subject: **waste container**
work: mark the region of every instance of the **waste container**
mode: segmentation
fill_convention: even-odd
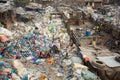
[[[91,34],[90,30],[87,30],[86,32],[86,36],[89,37]]]

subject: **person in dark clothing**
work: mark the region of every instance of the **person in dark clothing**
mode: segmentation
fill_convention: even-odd
[[[50,50],[51,53],[59,53],[58,47],[55,45],[53,45]]]
[[[47,52],[40,52],[40,53],[39,57],[42,58],[50,58],[52,56]]]
[[[83,11],[82,12],[82,16],[83,24],[85,24],[85,15]]]

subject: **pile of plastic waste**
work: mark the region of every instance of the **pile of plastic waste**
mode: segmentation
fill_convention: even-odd
[[[17,22],[14,25],[14,29],[12,30],[13,34],[13,39],[8,42],[0,43],[0,79],[6,80],[10,79],[21,80],[77,80],[97,80],[97,76],[89,71],[87,67],[83,65],[82,66],[82,61],[78,56],[77,58],[75,54],[76,48],[73,44],[73,46],[69,46],[70,38],[61,19],[55,19],[51,20],[49,19],[50,13],[50,12],[56,10],[52,7],[48,7],[47,6],[46,11],[48,13],[44,14],[35,13],[34,19],[33,20],[28,22],[29,23]]]
[[[105,6],[104,6],[93,13],[91,13],[92,17],[94,20],[100,22],[98,23],[103,23],[108,25],[112,25],[112,28],[118,31],[120,31],[120,24],[119,20],[120,12],[119,14],[120,8],[119,6],[115,7],[117,6],[107,5]]]

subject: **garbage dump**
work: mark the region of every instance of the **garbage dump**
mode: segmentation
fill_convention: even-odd
[[[119,31],[120,27],[119,16],[120,15],[119,10],[120,12],[120,6],[104,5],[106,6],[104,6],[100,8],[96,11],[93,13],[92,12],[92,17],[96,22],[97,20],[100,25],[100,23],[105,24],[111,27],[117,31],[119,32],[120,30]]]
[[[30,21],[26,22],[18,22],[14,23],[13,27],[12,32],[6,31],[6,33],[1,33],[2,31],[2,27],[0,30],[0,35],[2,35],[0,43],[0,79],[5,80],[13,79],[14,80],[98,80],[98,76],[95,74],[89,71],[87,66],[83,65],[82,62],[81,58],[76,56],[75,51],[77,50],[75,46],[70,46],[70,36],[69,36],[65,27],[62,21],[63,20],[59,18],[50,20],[50,12],[51,12],[55,11],[55,7],[49,6],[45,8],[45,14],[40,13],[33,11],[24,11],[24,10],[20,8],[18,9],[23,10],[22,16],[28,17],[29,18],[33,17]],[[2,39],[10,39],[9,35],[11,36],[12,34],[13,39],[2,41]]]
[[[92,13],[93,11],[90,12],[91,16],[89,19],[90,19],[89,21],[85,19],[85,21],[86,21],[84,25],[76,26],[70,26],[70,29],[74,32],[77,37],[78,35],[78,41],[80,41],[81,47],[80,45],[81,53],[86,55],[83,55],[83,57],[86,57],[85,60],[88,61],[90,62],[86,64],[99,75],[102,80],[119,80],[120,78],[119,76],[120,66],[116,66],[115,68],[115,65],[120,65],[119,61],[117,61],[115,57],[118,57],[119,55],[119,50],[120,46],[119,44],[120,40],[119,35],[120,34],[118,26],[114,26],[113,24],[109,23],[110,19],[115,18],[115,19],[118,17],[115,17],[116,15],[113,16],[108,19],[107,16],[108,15],[98,14],[101,12],[99,11],[94,10],[94,13]],[[112,11],[112,13],[118,14],[120,13],[115,13],[118,11],[116,10]],[[107,42],[110,48],[111,45],[111,47],[109,50],[108,45],[106,48],[106,44]],[[111,7],[108,7],[110,11],[109,10],[110,13],[113,8],[111,10]],[[80,36],[77,34],[83,34],[83,36],[80,35]],[[92,16],[93,21],[94,22],[92,22],[91,18]],[[112,49],[115,49],[115,51],[110,50]],[[117,46],[114,46],[116,45],[116,41],[117,42]],[[82,11],[85,13],[86,13],[86,11]],[[113,41],[115,44],[113,46]],[[108,12],[108,11],[106,12],[107,14]],[[107,18],[107,21],[104,20],[106,20]],[[114,28],[116,27],[117,29]],[[106,32],[108,31],[109,33]],[[117,7],[119,7],[118,5]],[[104,7],[103,9],[105,9]],[[92,23],[91,25],[91,21]],[[115,70],[116,68],[116,72]],[[116,62],[113,62],[114,61]],[[116,64],[113,64],[114,63]],[[112,76],[113,75],[115,76]]]
[[[106,6],[103,6],[97,10],[94,11],[94,13],[91,13],[91,18],[92,18],[94,23],[98,26],[100,27],[98,28],[102,31],[104,31],[109,34],[110,34],[111,37],[112,38],[108,39],[108,43],[109,41],[111,45],[105,45],[108,46],[110,49],[111,50],[115,52],[118,52],[119,54],[120,45],[119,47],[120,37],[119,39],[120,35],[120,21],[119,20],[120,14],[119,10],[120,12],[120,6],[108,5],[104,5]],[[117,49],[117,51],[115,50],[113,49]],[[116,43],[117,41],[117,45]]]

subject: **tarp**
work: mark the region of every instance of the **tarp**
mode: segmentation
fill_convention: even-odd
[[[107,66],[112,67],[120,67],[120,63],[115,60],[115,57],[117,56],[103,56],[105,57],[101,56],[103,57],[97,57],[100,61],[104,62]]]
[[[10,40],[4,35],[0,35],[0,42],[6,42]]]

